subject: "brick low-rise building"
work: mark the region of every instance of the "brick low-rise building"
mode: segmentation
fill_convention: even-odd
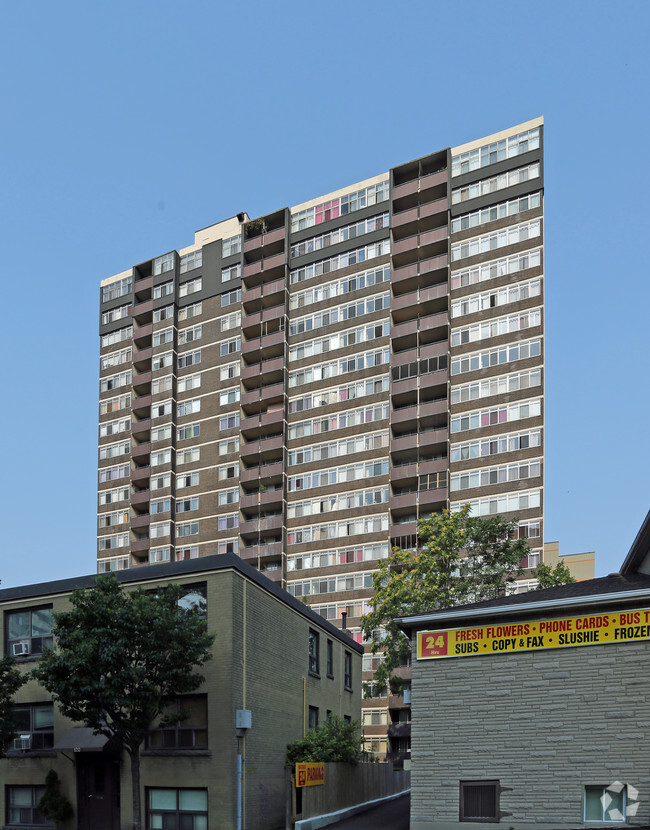
[[[207,680],[197,693],[178,700],[189,717],[170,729],[152,730],[142,751],[142,802],[146,828],[187,827],[197,830],[236,828],[237,755],[243,756],[242,830],[275,830],[285,825],[285,746],[330,714],[360,720],[362,647],[233,554],[118,572],[119,581],[128,589],[143,586],[153,589],[171,582],[180,585],[206,616],[208,629],[216,633],[211,660],[201,669]],[[55,769],[62,781],[62,790],[74,805],[75,817],[70,825],[80,830],[117,830],[131,826],[131,779],[128,755],[91,731],[65,719],[41,685],[30,679],[14,697],[20,728],[0,764],[0,814],[6,827],[50,826],[36,810],[48,769]],[[4,653],[14,654],[22,670],[28,671],[52,639],[52,613],[67,609],[72,589],[93,586],[94,576],[0,590],[0,620]],[[236,711],[250,711],[251,727],[238,736],[236,729]]]
[[[647,750],[650,733],[650,523],[649,513],[619,573],[540,591],[402,618],[401,626],[412,635],[412,710],[413,714],[411,830],[459,830],[469,822],[493,822],[523,830],[609,827],[624,823],[650,825],[650,773]]]

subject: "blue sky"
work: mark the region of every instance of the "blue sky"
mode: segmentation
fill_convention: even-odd
[[[647,261],[650,109],[648,105],[650,2],[416,2],[242,3],[118,1],[104,3],[4,3],[0,11],[1,191],[3,407],[2,543],[0,571],[4,587],[95,571],[99,281],[149,257],[191,244],[195,230],[244,210],[253,216],[302,201],[441,148],[466,142],[542,114],[546,120],[546,541],[559,540],[561,553],[596,550],[598,575],[617,570],[648,509],[648,265]]]

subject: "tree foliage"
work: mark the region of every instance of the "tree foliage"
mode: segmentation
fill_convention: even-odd
[[[470,516],[467,506],[455,514],[445,510],[419,522],[418,531],[422,546],[417,553],[395,549],[390,557],[381,561],[373,579],[374,595],[369,601],[372,610],[362,618],[364,638],[371,642],[372,653],[382,653],[386,656],[375,672],[375,683],[384,688],[395,670],[410,654],[410,641],[394,622],[395,618],[446,607],[494,598],[504,593],[507,585],[522,573],[521,561],[530,552],[526,541],[511,538],[517,523],[498,516],[483,519]],[[396,689],[400,681],[393,680]]]
[[[64,822],[71,818],[73,814],[73,808],[71,802],[61,792],[61,783],[57,773],[54,770],[50,769],[46,776],[45,783],[45,790],[37,806],[38,810],[48,819],[52,820],[57,824]]]
[[[335,716],[331,716],[321,725],[287,746],[287,765],[293,765],[300,762],[343,762],[353,764],[357,764],[362,757],[361,748],[360,726],[358,721],[348,723],[342,718]]]
[[[15,733],[15,724],[13,712],[13,696],[24,683],[27,678],[17,669],[13,657],[7,655],[0,659],[0,757],[2,757],[8,743]]]
[[[538,580],[538,588],[540,589],[559,586],[559,585],[575,583],[576,581],[569,569],[564,562],[558,562],[553,569],[544,563],[540,563],[533,572],[533,576]]]
[[[170,703],[179,695],[195,691],[205,679],[195,670],[209,659],[213,636],[207,633],[205,623],[198,614],[179,605],[180,587],[169,585],[157,593],[143,589],[124,591],[113,574],[99,576],[93,589],[77,589],[71,596],[71,610],[53,615],[56,650],[47,650],[40,664],[32,673],[53,696],[65,716],[80,722],[122,745],[130,755],[133,784],[133,829],[139,830],[141,823],[139,772],[139,751],[148,731]]]

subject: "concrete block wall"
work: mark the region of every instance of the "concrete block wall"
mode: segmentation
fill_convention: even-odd
[[[650,687],[647,678],[650,661],[650,642],[568,648],[506,655],[418,661],[413,654],[412,709],[413,720],[411,830],[460,830],[468,824],[459,822],[459,780],[499,779],[502,789],[500,804],[502,825],[522,830],[544,827],[555,830],[593,826],[583,821],[585,785],[608,785],[617,780],[638,788],[640,803],[634,823],[650,824],[650,771],[647,748],[650,735]]]

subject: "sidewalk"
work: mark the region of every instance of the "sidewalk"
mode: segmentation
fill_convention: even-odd
[[[331,825],[332,830],[409,830],[410,804],[410,795],[407,795],[373,808],[338,823]]]

